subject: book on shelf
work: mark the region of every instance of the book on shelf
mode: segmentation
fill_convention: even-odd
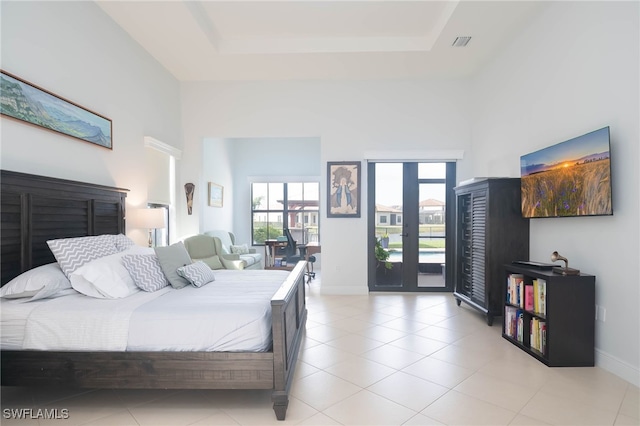
[[[525,304],[524,306],[527,311],[533,311],[534,309],[534,294],[533,285],[525,285]]]
[[[542,315],[546,315],[546,281],[542,279],[538,278],[533,280],[533,289],[534,303],[533,310],[534,312]]]
[[[522,310],[517,308],[513,306],[506,306],[505,309],[504,322],[505,320],[505,334],[521,343],[523,342],[524,330],[524,314]]]
[[[539,292],[540,304],[540,309],[539,313],[546,316],[546,281],[542,279],[538,279]]]
[[[522,311],[518,309],[517,314],[517,338],[518,342],[523,343],[524,329],[524,315]]]
[[[530,322],[530,348],[544,354],[546,351],[546,341],[547,329],[546,322],[536,317],[533,317]]]
[[[521,274],[509,274],[507,278],[507,290],[506,299],[509,304],[517,306],[524,307],[524,276]]]

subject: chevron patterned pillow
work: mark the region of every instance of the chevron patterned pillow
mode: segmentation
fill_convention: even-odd
[[[97,236],[93,236],[69,238],[52,240],[47,241],[48,246],[53,254],[62,270],[67,277],[78,268],[86,263],[99,258],[113,254],[118,252],[113,239],[113,235],[101,235]]]
[[[124,255],[122,259],[124,266],[131,276],[136,285],[141,289],[148,292],[153,292],[169,285],[168,281],[155,254],[144,254],[140,255]]]
[[[181,267],[179,267],[176,271],[179,275],[188,280],[193,286],[197,287],[201,287],[215,280],[215,276],[212,270],[208,265],[201,261],[197,261],[191,264]]]
[[[126,250],[134,246],[135,246],[135,242],[125,235],[123,234],[112,235],[112,237],[117,250],[121,252]]]

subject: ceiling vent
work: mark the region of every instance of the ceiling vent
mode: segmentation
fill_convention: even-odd
[[[462,37],[457,37],[454,41],[452,45],[454,47],[463,47],[467,46],[467,45],[471,39],[471,37],[469,36],[460,36]]]

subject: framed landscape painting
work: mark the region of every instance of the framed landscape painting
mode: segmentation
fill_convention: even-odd
[[[112,149],[112,121],[109,119],[69,101],[4,71],[0,71],[0,90],[2,94],[0,105],[0,114],[57,132],[78,139],[98,145],[105,148]]]
[[[208,183],[209,187],[208,189],[209,191],[209,198],[208,205],[214,207],[223,207],[223,186],[210,182]]]
[[[328,184],[327,193],[327,217],[359,218],[361,214],[360,209],[360,188],[361,164],[358,160],[354,162],[327,162],[327,180]]]

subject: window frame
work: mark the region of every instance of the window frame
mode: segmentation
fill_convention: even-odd
[[[318,229],[317,237],[316,241],[319,241],[320,217],[320,182],[315,180],[282,179],[277,181],[267,180],[257,180],[250,182],[250,187],[251,209],[250,213],[251,227],[251,236],[253,245],[259,246],[264,245],[264,242],[258,242],[255,237],[255,214],[264,214],[267,219],[267,232],[266,239],[273,239],[284,234],[284,229],[289,227],[289,219],[291,214],[300,214],[300,222],[302,225],[302,231],[303,241],[297,241],[301,244],[305,244],[311,240],[308,236],[308,232],[303,231],[314,227]],[[309,209],[303,206],[301,210],[291,209],[289,208],[289,185],[302,185],[302,203],[316,201],[316,206]],[[272,184],[278,184],[282,185],[282,209],[270,209],[269,191]],[[264,203],[267,208],[254,208],[254,185],[267,184],[267,198]],[[269,214],[277,214],[281,218],[282,228],[280,235],[270,235]],[[318,199],[306,198],[304,189],[306,184],[313,184],[317,186]],[[310,218],[305,223],[305,216]],[[315,221],[312,215],[315,214]]]

